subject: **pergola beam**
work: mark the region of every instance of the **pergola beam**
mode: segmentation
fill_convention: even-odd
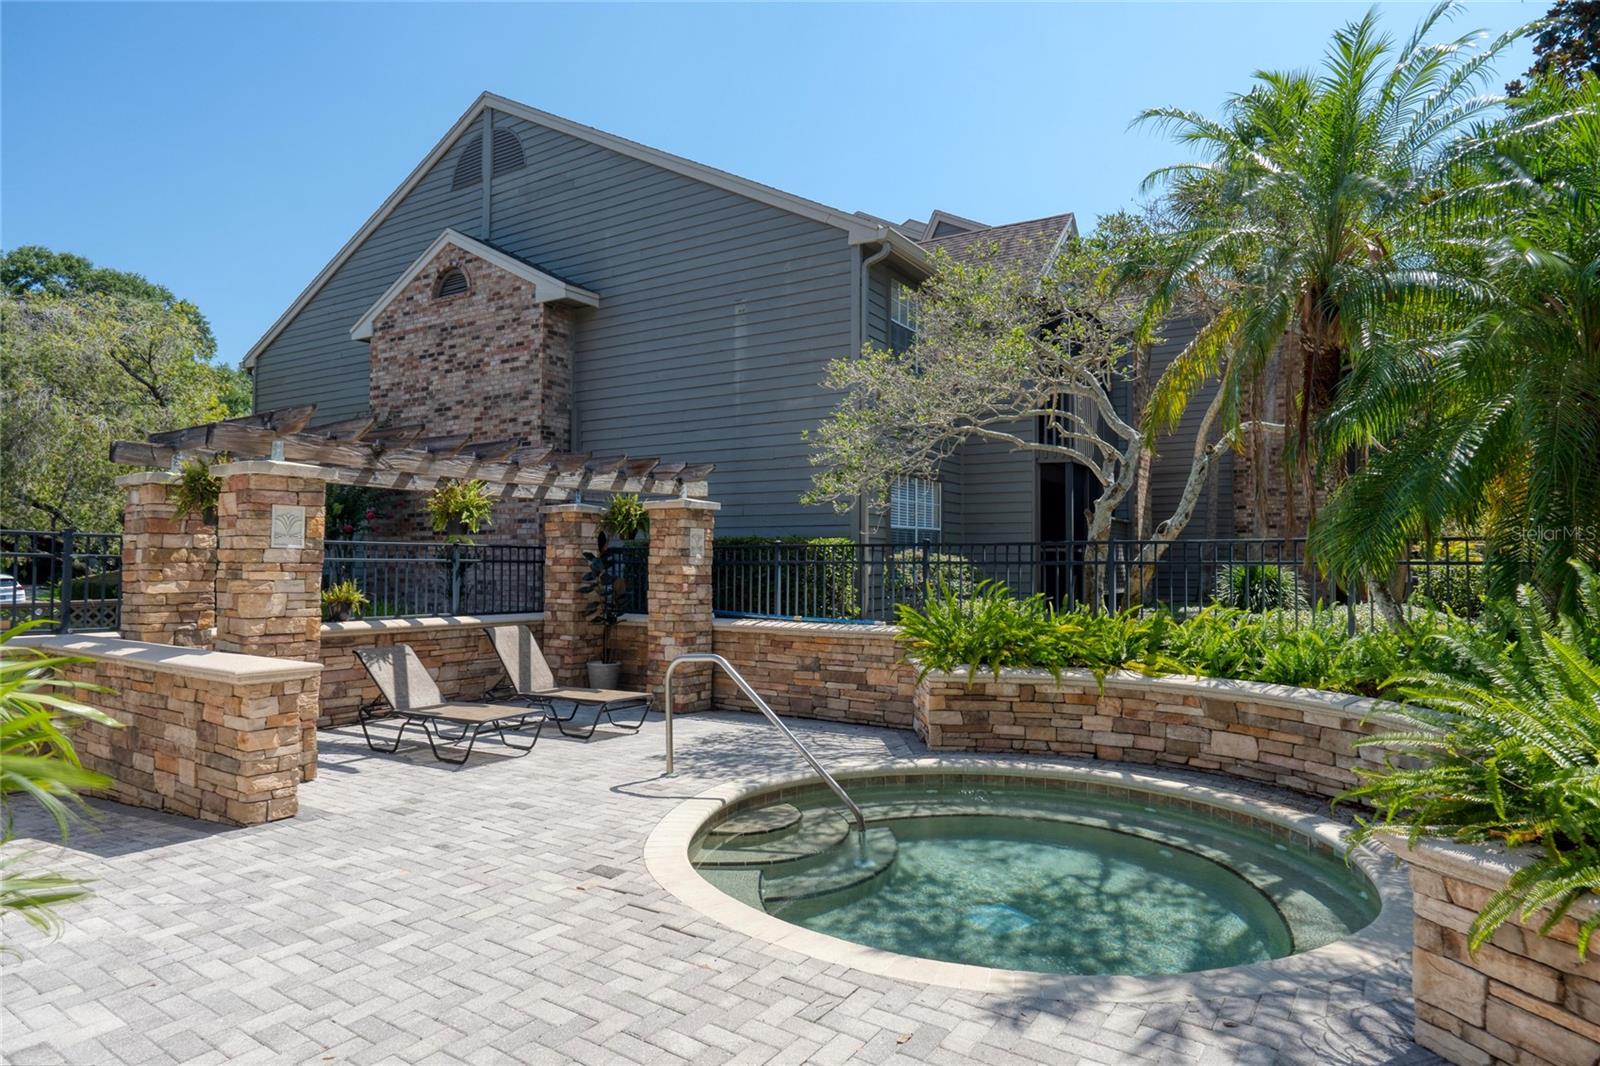
[[[315,410],[314,405],[303,405],[150,435],[145,442],[118,441],[111,446],[112,461],[129,465],[168,466],[182,457],[212,460],[221,455],[237,459],[273,457],[322,467],[329,481],[401,489],[427,490],[449,480],[479,479],[500,489],[502,499],[565,500],[585,491],[626,492],[664,496],[705,496],[712,465],[662,461],[619,454],[600,456],[556,452],[546,445],[525,445],[518,439],[475,441],[465,434],[427,436],[423,425],[381,427],[366,415],[306,430]]]

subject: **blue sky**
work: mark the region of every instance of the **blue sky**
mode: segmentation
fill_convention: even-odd
[[[1148,170],[1181,157],[1179,148],[1127,125],[1141,107],[1169,104],[1213,111],[1259,67],[1306,67],[1317,60],[1333,27],[1364,12],[1366,4],[763,5],[327,4],[6,4],[0,5],[0,246],[40,243],[145,274],[198,304],[214,324],[223,358],[235,362],[483,89],[839,207],[899,219],[939,208],[992,223],[1076,210],[1082,225],[1131,202]],[[1544,3],[1470,3],[1451,27],[1499,31],[1542,15]],[[1403,35],[1425,7],[1381,4],[1389,29]],[[1524,42],[1503,62],[1499,84],[1527,67],[1532,55]]]

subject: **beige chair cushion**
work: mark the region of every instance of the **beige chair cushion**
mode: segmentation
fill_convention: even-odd
[[[356,654],[361,660],[384,696],[396,710],[417,710],[437,707],[445,703],[441,693],[412,648],[404,643],[396,645],[357,649]]]

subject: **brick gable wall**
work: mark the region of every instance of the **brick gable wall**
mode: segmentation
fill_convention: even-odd
[[[563,452],[571,447],[572,321],[567,307],[535,303],[535,286],[463,249],[447,244],[375,321],[370,346],[370,390],[373,415],[385,424],[424,423],[430,436],[466,435],[477,440],[519,439],[524,444],[545,444]],[[537,543],[542,535],[537,505],[523,500],[498,503],[491,527],[478,536],[479,541]],[[373,531],[380,538],[433,539],[420,494],[412,494]],[[439,278],[453,267],[466,273],[470,288],[457,296],[435,297]]]

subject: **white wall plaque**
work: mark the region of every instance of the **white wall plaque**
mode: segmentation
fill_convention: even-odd
[[[271,547],[296,549],[305,547],[305,507],[275,504],[272,508],[271,517]]]
[[[703,563],[706,553],[706,530],[701,527],[692,527],[689,532],[689,561],[693,563]]]

